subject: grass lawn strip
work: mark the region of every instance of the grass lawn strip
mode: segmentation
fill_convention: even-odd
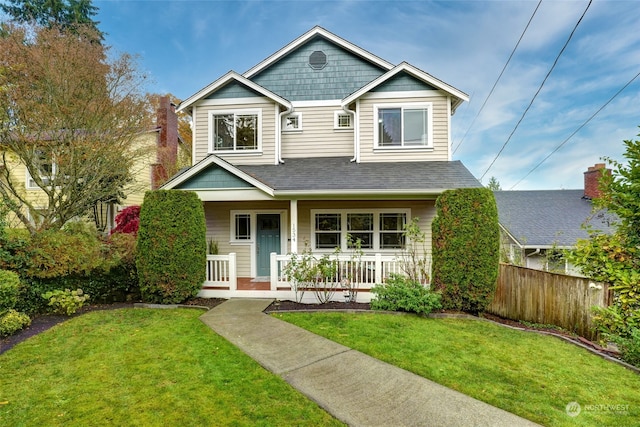
[[[164,426],[170,425],[191,426],[215,425],[252,426],[294,425],[325,426],[343,425],[296,391],[280,378],[270,373],[199,321],[201,310],[187,309],[163,310],[139,309],[122,309],[110,311],[93,312],[70,320],[22,343],[0,356],[0,425],[23,426],[86,426],[97,425]]]
[[[274,314],[277,318],[290,322],[349,347],[412,372],[473,397],[538,423],[549,426],[635,426],[640,418],[640,375],[554,337],[525,333],[485,322],[462,319],[431,319],[408,315],[402,316],[377,313],[363,314],[329,313],[292,313]],[[566,407],[571,402],[578,402],[583,410],[575,418],[567,415]]]

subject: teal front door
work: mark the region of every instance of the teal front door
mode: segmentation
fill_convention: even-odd
[[[270,276],[270,253],[274,252],[279,254],[281,252],[280,229],[280,214],[257,214],[257,221],[256,242],[257,276]]]

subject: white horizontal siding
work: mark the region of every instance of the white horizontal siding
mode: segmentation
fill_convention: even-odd
[[[299,107],[295,109],[295,113],[301,113],[302,125],[302,131],[282,132],[282,158],[332,157],[343,156],[353,157],[354,134],[352,130],[334,130],[334,112],[340,110],[340,106],[317,107]]]

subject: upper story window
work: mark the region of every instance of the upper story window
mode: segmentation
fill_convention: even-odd
[[[353,129],[352,115],[347,113],[343,111],[336,111],[334,114],[334,129]]]
[[[259,150],[261,142],[261,134],[260,129],[261,115],[259,110],[239,110],[227,112],[210,112],[210,151],[235,151],[242,152]]]
[[[284,117],[283,120],[282,129],[285,131],[297,131],[302,130],[302,113],[293,113]]]
[[[375,105],[374,112],[377,123],[374,134],[377,148],[430,148],[433,146],[432,123],[432,104],[408,104],[404,105]]]
[[[36,155],[33,163],[38,167],[39,177],[43,184],[48,185],[55,177],[57,166],[50,156],[43,150],[36,150]],[[40,188],[31,174],[27,170],[27,188],[34,189]]]

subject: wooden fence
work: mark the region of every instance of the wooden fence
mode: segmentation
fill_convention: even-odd
[[[555,325],[576,333],[581,336],[592,340],[596,338],[591,319],[591,307],[596,306],[606,307],[610,304],[612,296],[607,284],[595,283],[589,279],[552,273],[505,264],[501,264],[495,298],[488,308],[487,312],[506,318],[514,320],[522,320],[534,323]]]

